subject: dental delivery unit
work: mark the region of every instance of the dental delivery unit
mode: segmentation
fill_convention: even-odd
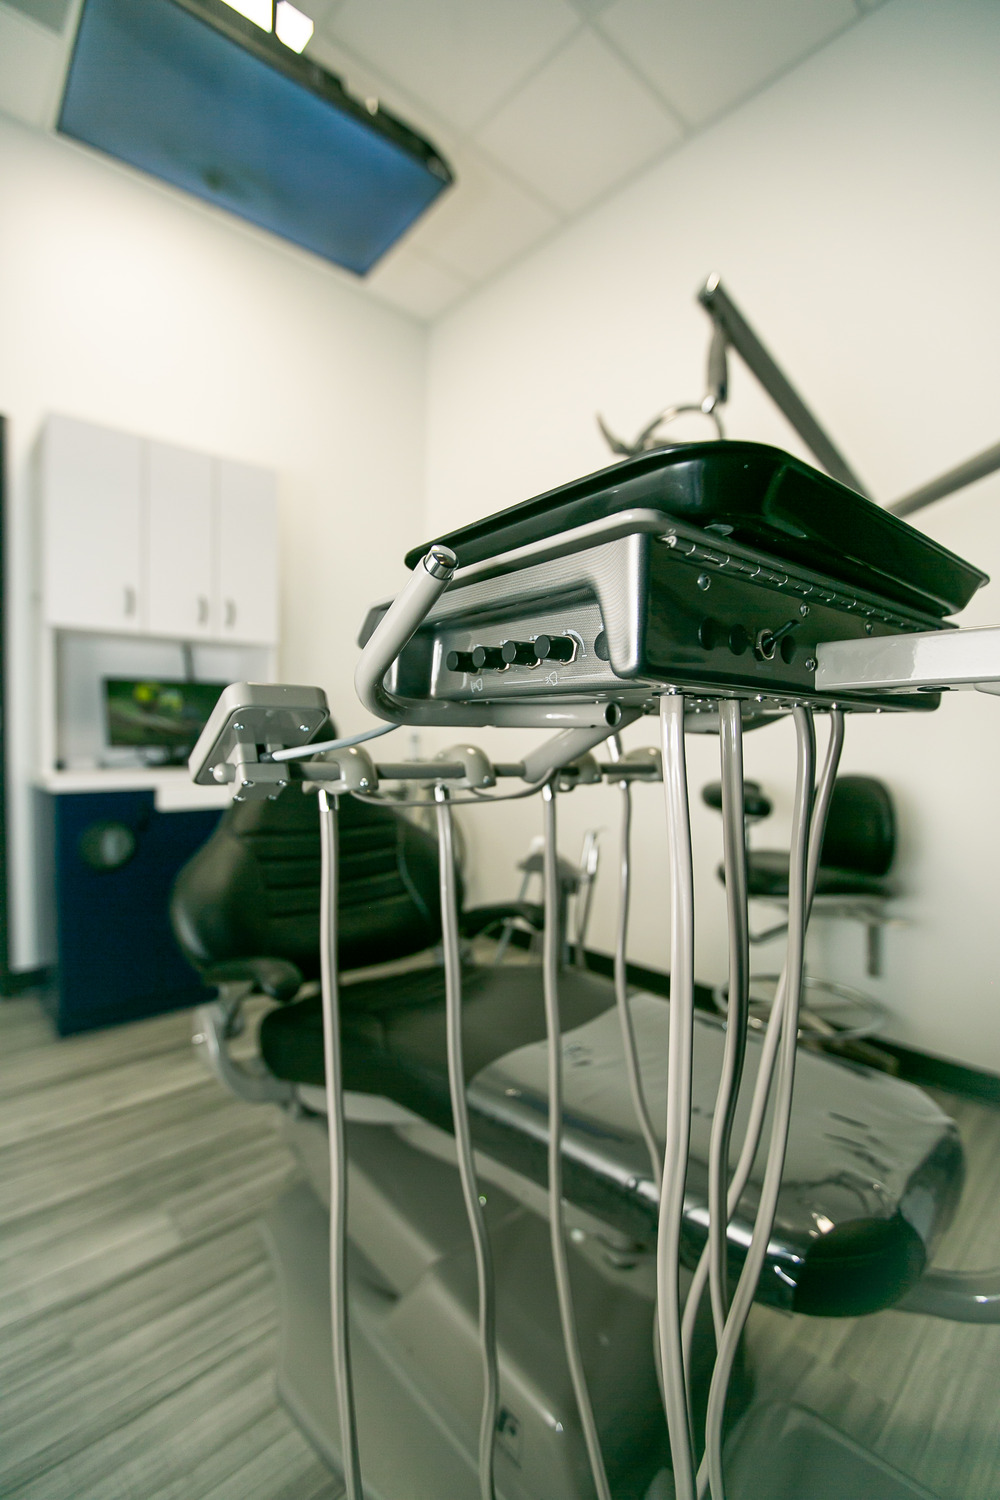
[[[279,1102],[303,1174],[267,1220],[284,1308],[280,1390],[301,1425],[344,1479],[348,1500],[663,1500],[921,1496],[929,1493],[802,1407],[755,1401],[742,1335],[753,1299],[805,1315],[848,1316],[892,1306],[970,1321],[1000,1321],[1000,1274],[939,1270],[931,1259],[961,1190],[961,1151],[953,1123],[916,1087],[797,1045],[805,937],[847,713],[935,710],[945,688],[1000,692],[1000,628],[961,630],[952,624],[986,576],[846,486],[772,447],[726,440],[653,450],[441,537],[408,555],[408,584],[365,620],[355,682],[361,703],[388,726],[453,726],[461,743],[432,760],[378,763],[361,742],[330,740],[326,696],[317,688],[237,683],[224,692],[190,759],[196,781],[231,783],[237,804],[179,882],[173,918],[183,944],[220,997],[200,1010],[198,1029],[219,1075],[243,1097]],[[751,1029],[742,733],[790,714],[797,742],[785,965],[765,1029]],[[542,960],[473,965],[462,941],[527,910],[463,911],[452,807],[538,795],[544,830]],[[604,782],[621,789],[622,841],[614,978],[569,964],[555,832],[559,797]],[[687,732],[719,735],[729,978],[724,1020],[695,1007],[693,870],[685,750]],[[291,877],[240,876],[232,921],[255,928],[262,947],[213,945],[198,916],[224,858],[264,861],[264,848],[315,837],[316,804],[291,785],[317,793],[321,863],[315,971],[265,945],[287,915]],[[630,990],[626,973],[631,813],[643,783],[663,784],[669,864],[669,999]],[[242,999],[255,990],[279,1001],[262,1021],[255,1067],[229,1056]],[[485,725],[548,731],[520,760],[496,764],[472,740]],[[643,715],[658,715],[661,749],[623,753],[617,734]],[[405,811],[405,786],[430,789],[437,837]],[[365,976],[366,966],[425,953],[440,942],[443,960]],[[827,721],[820,764],[816,718]]]

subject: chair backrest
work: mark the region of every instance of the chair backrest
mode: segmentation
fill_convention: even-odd
[[[888,788],[876,778],[860,775],[844,775],[837,777],[831,799],[821,858],[821,865],[873,876],[883,876],[888,873],[894,857],[896,837],[894,809]]]
[[[255,957],[287,958],[309,979],[319,973],[320,846],[317,799],[294,785],[272,801],[232,803],[208,841],[178,874],[170,903],[175,934],[188,959],[199,969],[230,960]],[[342,969],[358,968],[410,955],[433,945],[441,935],[436,838],[394,809],[344,797],[340,803],[340,845],[339,956]]]

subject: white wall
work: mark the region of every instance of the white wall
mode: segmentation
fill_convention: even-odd
[[[0,408],[11,420],[12,673],[14,957],[19,967],[35,960],[30,888],[31,830],[23,788],[34,767],[32,670],[29,656],[30,518],[29,454],[44,414],[52,410],[273,468],[280,476],[282,675],[326,686],[339,724],[356,728],[364,718],[352,689],[353,641],[367,606],[401,579],[403,542],[417,539],[422,529],[425,330],[415,322],[368,299],[348,278],[318,260],[66,141],[36,133],[0,117]]]
[[[714,268],[877,496],[887,501],[997,440],[1000,206],[995,188],[1000,142],[1000,9],[993,0],[891,0],[855,28],[536,252],[434,327],[431,347],[428,444],[431,533],[481,515],[608,462],[592,414],[631,436],[664,404],[701,396],[707,323],[692,294]],[[863,983],[890,1008],[890,1036],[977,1066],[1000,1070],[1000,940],[996,916],[1000,859],[1000,809],[994,796],[998,701],[956,694],[932,717],[856,718],[850,723],[844,768],[882,775],[894,790],[901,826],[896,913],[913,924],[887,934],[885,978]],[[994,477],[920,515],[924,529],[1000,578],[1000,478]],[[643,790],[633,956],[656,966],[666,963],[666,895],[656,793]],[[503,817],[480,813],[472,824],[480,897],[511,891],[511,867],[538,825],[533,805],[513,803]],[[718,980],[725,967],[716,816],[696,803],[700,978]],[[747,737],[747,771],[777,797],[778,813],[757,841],[777,846],[787,833],[791,738],[787,722]],[[804,450],[735,359],[728,432]],[[568,854],[589,822],[607,826],[604,907],[593,939],[609,948],[614,801],[579,792],[562,806]],[[817,934],[814,967],[833,977],[862,981],[860,930]],[[693,788],[718,775],[716,744],[695,739],[689,750]],[[1000,620],[1000,580],[965,613],[967,624]]]

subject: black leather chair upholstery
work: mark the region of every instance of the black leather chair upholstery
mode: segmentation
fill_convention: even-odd
[[[317,979],[319,972],[318,931],[320,856],[316,797],[292,786],[277,799],[231,804],[213,835],[179,875],[172,895],[171,916],[181,949],[199,971],[263,955],[293,963],[303,979]],[[427,832],[392,810],[345,797],[340,810],[340,878],[339,957],[341,968],[351,970],[404,957],[431,947],[441,936],[436,842]]]
[[[892,1304],[917,1280],[937,1236],[950,1217],[961,1176],[961,1150],[953,1124],[924,1095],[895,1081],[818,1057],[807,1062],[827,1080],[827,1093],[864,1125],[867,1161],[880,1138],[885,1144],[881,1187],[866,1211],[856,1190],[820,1192],[819,1184],[848,1180],[857,1149],[822,1116],[792,1126],[803,1156],[795,1175],[809,1190],[784,1193],[773,1243],[784,1247],[783,1272],[762,1279],[762,1296],[815,1313],[844,1314]],[[346,1089],[386,1097],[442,1129],[451,1129],[442,969],[436,963],[366,978],[364,966],[420,953],[440,937],[436,840],[395,810],[346,798],[341,801],[341,963],[348,973],[341,991],[343,1077]],[[171,910],[180,944],[210,985],[243,979],[284,1001],[318,971],[319,849],[317,809],[313,798],[292,787],[275,802],[235,804],[176,882]],[[480,1146],[506,1165],[541,1182],[545,1178],[544,1101],[530,1102],[523,1083],[489,1096],[488,1077],[539,1047],[545,1034],[541,969],[537,963],[514,963],[494,968],[466,968],[463,999],[464,1051],[473,1133]],[[618,1023],[608,1016],[600,1047],[602,1066],[586,1066],[580,1076],[600,1086],[598,1103],[573,1105],[573,1044],[567,1050],[567,1133],[583,1130],[584,1147],[567,1160],[566,1193],[641,1241],[655,1233],[655,1207],[644,1183],[645,1147],[631,1117],[624,1066],[611,1056]],[[324,1084],[320,999],[309,994],[270,1009],[260,1024],[259,1051],[272,1077],[294,1086]],[[613,985],[591,973],[566,966],[560,984],[563,1031],[585,1035],[614,1005]],[[694,1256],[704,1236],[704,1174],[693,1161],[686,1211],[685,1254]],[[697,1117],[710,1121],[715,1083],[711,1066],[696,1077]],[[700,1056],[718,1049],[718,1023],[703,1016]],[[814,1218],[819,1208],[837,1231],[817,1239]],[[654,1027],[661,1025],[666,1002],[646,996]],[[807,1116],[816,1087],[796,1098]],[[487,908],[486,920],[498,920],[512,908]],[[467,914],[470,931],[482,925],[482,913]],[[738,1234],[732,1242],[736,1266],[744,1250]]]

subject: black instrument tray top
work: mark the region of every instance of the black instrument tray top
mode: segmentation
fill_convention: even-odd
[[[873,502],[777,448],[752,442],[718,441],[662,449],[618,463],[435,539],[454,549],[462,567],[635,507],[655,508],[720,538],[726,538],[941,618],[962,610],[988,576]],[[406,563],[411,569],[426,552],[429,543],[408,553]]]

